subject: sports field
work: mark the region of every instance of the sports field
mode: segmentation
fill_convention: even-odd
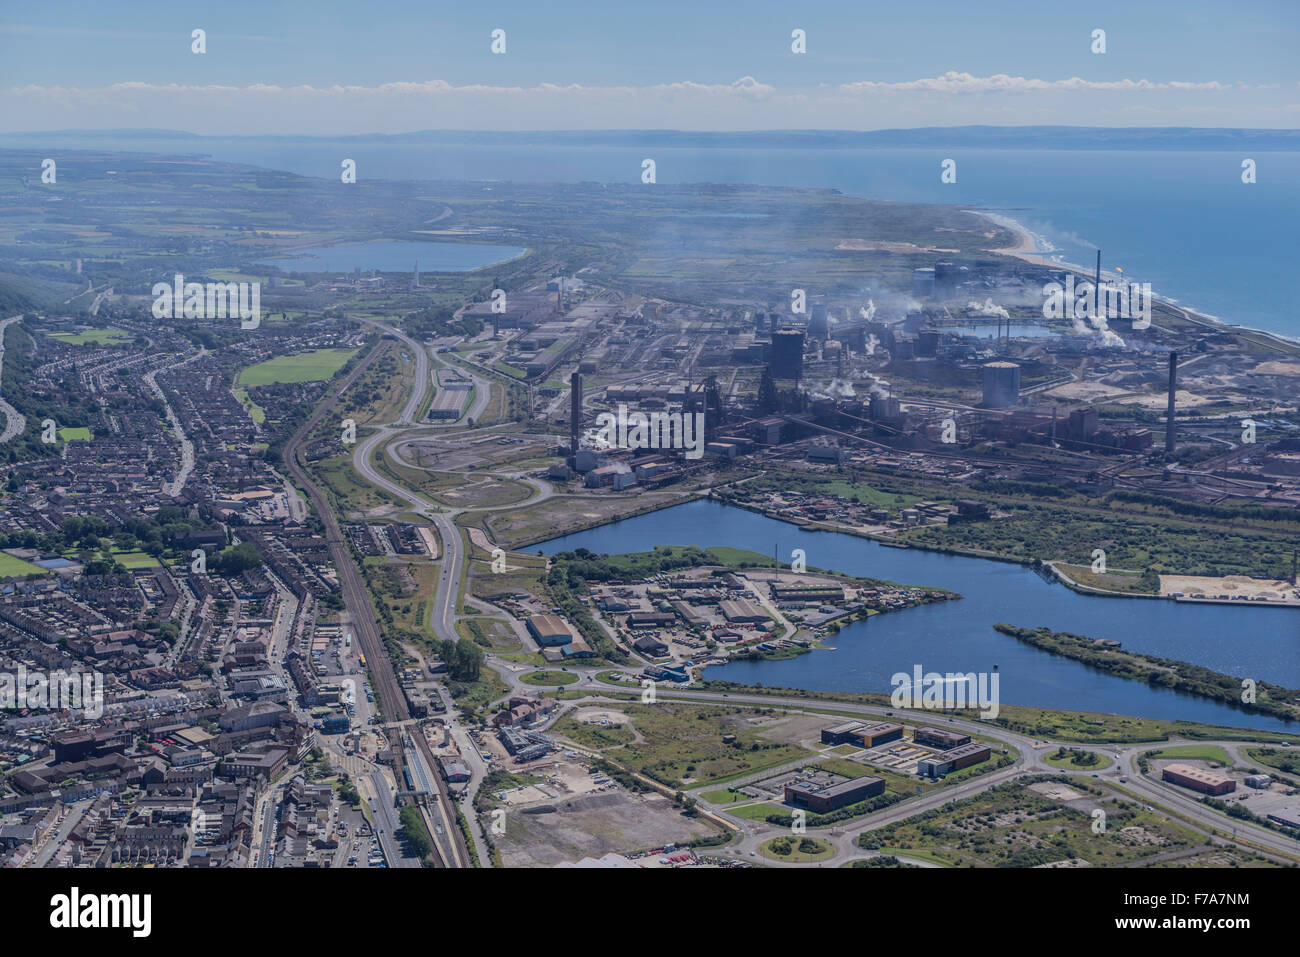
[[[115,328],[107,328],[103,329],[91,329],[76,333],[55,333],[50,336],[68,344],[81,345],[86,345],[90,344],[101,345],[111,344],[131,339],[131,334]]]
[[[44,574],[45,570],[38,566],[0,551],[0,578],[24,576],[28,574]]]
[[[155,557],[139,550],[124,552],[113,549],[112,558],[129,570],[156,567],[159,563]]]

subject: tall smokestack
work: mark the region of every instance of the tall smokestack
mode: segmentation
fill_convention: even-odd
[[[570,447],[571,455],[575,460],[575,465],[582,425],[583,398],[582,393],[582,378],[580,373],[576,371],[571,374],[570,381],[571,400],[570,421],[571,442]]]
[[[1102,298],[1100,278],[1101,262],[1101,250],[1098,248],[1097,253],[1094,284],[1094,317],[1102,317],[1101,304]]]
[[[1177,364],[1177,352],[1171,352],[1169,356],[1167,415],[1165,450],[1167,456],[1174,452],[1175,444],[1175,403]]]

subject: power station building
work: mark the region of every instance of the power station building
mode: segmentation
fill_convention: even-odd
[[[823,341],[827,340],[829,336],[829,318],[828,307],[823,304],[812,304],[808,332],[809,337]]]
[[[804,344],[804,332],[796,330],[779,330],[772,334],[771,365],[773,379],[797,380],[802,378],[802,371]]]
[[[937,299],[943,300],[953,298],[956,294],[958,284],[965,279],[967,267],[957,265],[951,262],[938,262],[934,269],[934,294]]]
[[[983,405],[988,408],[1010,408],[1018,404],[1020,389],[1020,365],[1005,361],[995,361],[983,365]]]

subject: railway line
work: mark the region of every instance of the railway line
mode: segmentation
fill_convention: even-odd
[[[297,454],[302,443],[383,350],[384,344],[380,341],[290,438],[284,447],[284,461],[292,477],[306,493],[324,526],[331,559],[339,575],[340,586],[356,637],[365,657],[370,678],[380,708],[388,722],[405,722],[411,719],[408,703],[399,683],[357,566],[342,535],[336,515],[322,492],[298,461]],[[466,866],[469,856],[456,846],[459,828],[445,824],[441,834],[432,833],[436,865],[441,866]],[[391,738],[395,772],[399,774],[408,757],[401,736]],[[438,802],[444,822],[455,819],[441,805],[449,801],[444,782],[434,773],[433,778],[438,785]],[[436,767],[426,742],[419,759],[431,767]],[[417,395],[406,411],[418,407]],[[388,800],[381,788],[376,800]],[[414,736],[417,741],[424,739],[421,733]]]

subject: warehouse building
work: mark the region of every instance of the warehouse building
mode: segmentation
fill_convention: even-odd
[[[835,584],[809,585],[794,585],[777,581],[769,582],[769,588],[772,598],[777,601],[836,602],[844,600],[845,594],[842,586]]]
[[[981,763],[989,759],[991,752],[990,746],[977,743],[970,743],[941,753],[932,757],[918,761],[917,770],[920,775],[935,778]]]
[[[882,794],[885,788],[885,781],[879,777],[864,776],[823,786],[810,781],[799,781],[786,785],[784,791],[786,804],[818,813],[827,813]]]
[[[1220,795],[1236,791],[1236,782],[1228,777],[1209,771],[1182,764],[1171,764],[1164,767],[1162,775],[1163,780],[1210,795]]]
[[[633,645],[635,652],[652,657],[662,657],[667,655],[669,651],[668,644],[657,638],[650,636],[642,636],[635,641]]]
[[[761,622],[767,620],[767,614],[748,600],[742,599],[726,600],[719,603],[719,610],[728,622]]]
[[[950,750],[970,743],[972,739],[969,735],[929,726],[923,726],[915,730],[913,739],[915,744],[935,748],[944,751]]]
[[[1300,829],[1300,805],[1290,805],[1268,813],[1266,818],[1284,827]]]
[[[627,621],[628,626],[632,628],[660,628],[672,626],[676,621],[676,616],[668,612],[638,612],[628,614]]]
[[[573,641],[573,634],[570,628],[562,619],[554,615],[543,614],[531,616],[526,623],[529,630],[539,645],[547,647],[567,644]]]
[[[850,734],[850,740],[864,748],[870,748],[893,741],[901,740],[903,736],[903,725],[891,723],[879,723],[870,726],[858,728]]]

